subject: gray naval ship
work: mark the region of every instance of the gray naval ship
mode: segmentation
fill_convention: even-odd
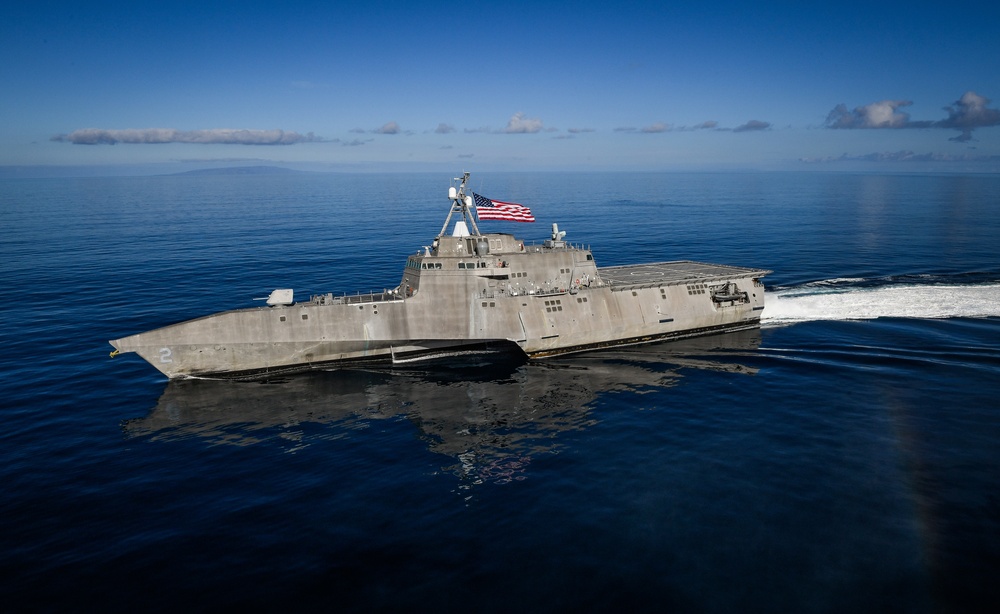
[[[261,379],[284,373],[378,363],[400,363],[479,352],[512,351],[534,358],[758,327],[764,304],[763,278],[768,270],[686,261],[663,262],[599,268],[590,250],[564,241],[566,233],[553,223],[551,237],[540,244],[529,244],[507,233],[481,233],[473,215],[473,196],[467,192],[468,172],[449,188],[450,210],[439,233],[430,244],[407,258],[399,286],[386,292],[350,295],[320,294],[298,303],[291,288],[272,291],[265,306],[230,310],[111,341],[113,355],[134,351],[169,378]]]

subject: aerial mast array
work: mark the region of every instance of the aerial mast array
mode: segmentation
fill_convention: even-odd
[[[471,195],[466,195],[466,186],[470,173],[465,171],[462,178],[454,178],[454,181],[459,181],[460,183],[457,187],[453,185],[449,189],[449,198],[452,202],[452,207],[437,237],[440,237],[444,235],[452,217],[456,213],[460,213],[467,227],[471,227],[473,236],[480,236],[480,232],[471,211],[472,204],[473,200]]]

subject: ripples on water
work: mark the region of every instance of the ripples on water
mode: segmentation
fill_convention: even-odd
[[[541,241],[556,221],[569,240],[591,245],[601,266],[683,258],[773,268],[763,330],[539,362],[502,361],[418,365],[407,369],[318,373],[256,384],[202,381],[167,382],[137,358],[107,359],[108,339],[218,310],[246,306],[275,287],[294,287],[299,299],[318,292],[378,290],[398,284],[405,256],[428,242],[444,220],[447,179],[432,175],[320,175],[3,181],[0,185],[0,255],[8,300],[3,302],[3,484],[0,587],[17,610],[78,608],[81,602],[109,609],[251,608],[498,610],[524,609],[770,611],[986,611],[997,599],[994,578],[1000,569],[999,453],[1000,273],[997,262],[999,178],[811,175],[490,175],[472,176],[475,191],[532,206],[539,224],[496,226]]]

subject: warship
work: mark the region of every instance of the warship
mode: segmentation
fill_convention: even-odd
[[[763,269],[685,261],[598,267],[590,248],[569,243],[555,223],[549,239],[532,245],[507,233],[481,233],[476,218],[485,219],[494,201],[467,192],[469,172],[449,186],[450,209],[441,230],[432,242],[407,258],[399,285],[391,290],[362,294],[320,294],[296,302],[293,289],[274,289],[263,306],[230,310],[110,341],[114,355],[135,352],[169,378],[262,379],[288,373],[383,363],[394,364],[488,352],[512,352],[533,359],[612,347],[758,328],[764,305]],[[506,215],[490,219],[532,220],[529,209],[513,204]]]

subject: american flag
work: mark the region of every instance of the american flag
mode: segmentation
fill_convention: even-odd
[[[493,200],[475,193],[473,193],[477,214],[479,220],[501,220],[517,222],[534,222],[535,220],[529,208],[519,204]]]

